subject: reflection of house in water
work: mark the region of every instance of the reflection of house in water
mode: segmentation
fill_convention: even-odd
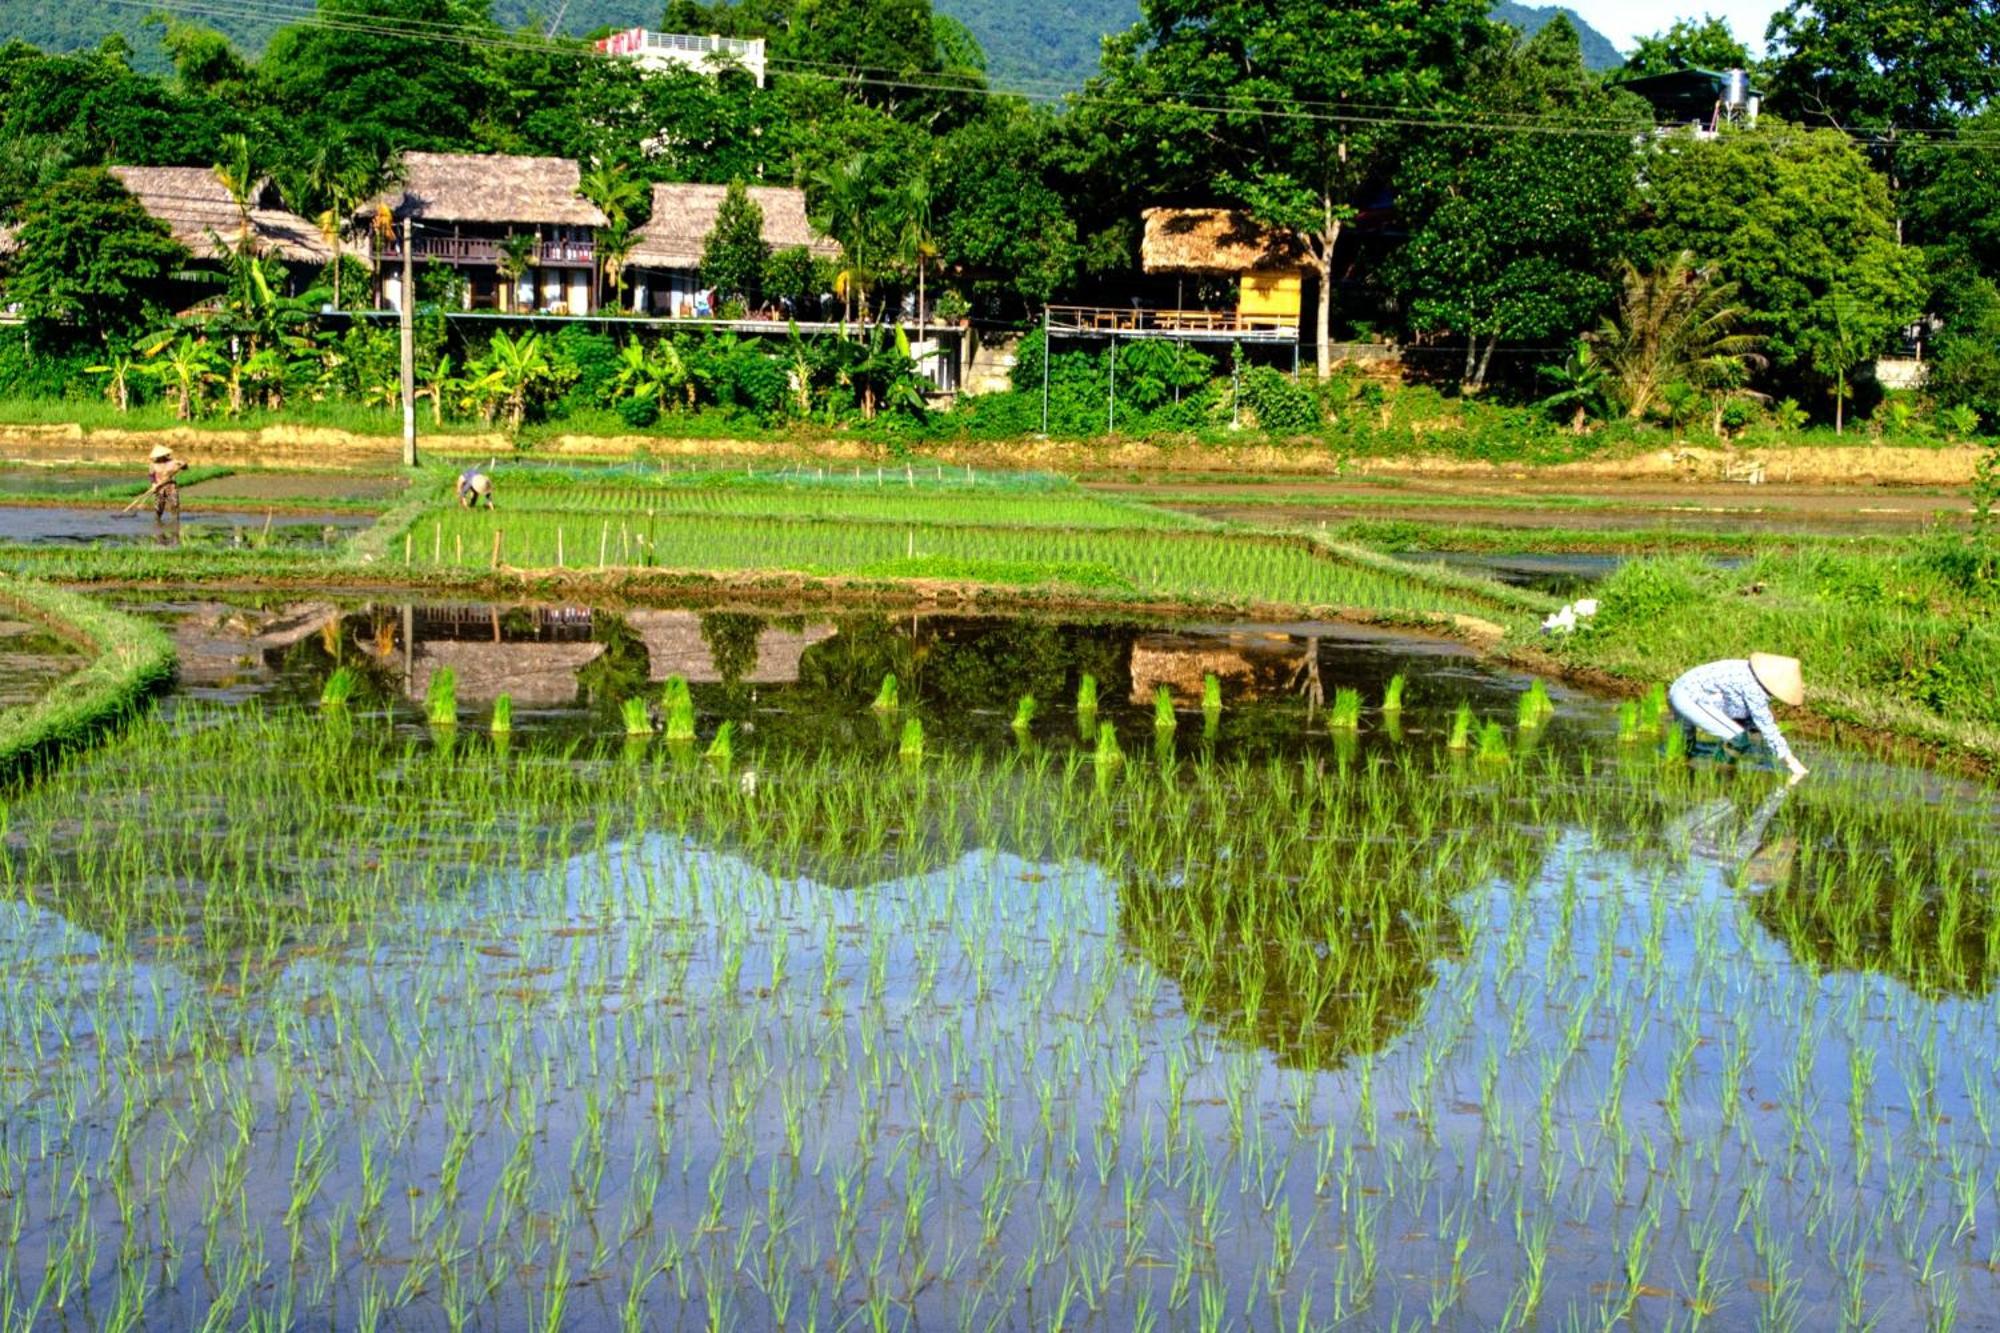
[[[1158,687],[1165,685],[1177,703],[1200,704],[1204,675],[1215,674],[1231,699],[1252,698],[1283,691],[1309,655],[1308,642],[1282,633],[1242,632],[1207,634],[1161,632],[1135,637],[1130,655],[1131,699],[1136,704],[1150,704]]]
[[[450,667],[457,679],[457,698],[464,703],[490,703],[504,693],[520,708],[564,707],[575,702],[580,692],[579,671],[606,653],[607,644],[593,641],[593,613],[581,608],[426,607],[414,609],[409,615],[405,691],[413,701],[425,698],[438,669]]]
[[[331,602],[305,602],[270,611],[212,605],[174,619],[169,626],[177,657],[177,678],[183,687],[222,689],[244,684],[246,673],[259,676],[265,668],[274,668],[286,650],[313,636],[337,637],[341,612]]]
[[[651,610],[627,612],[623,618],[648,651],[650,681],[662,682],[676,673],[694,684],[722,682],[711,645],[702,633],[702,616],[691,611]],[[799,679],[802,656],[811,647],[834,637],[838,631],[832,624],[814,624],[792,631],[766,622],[757,637],[754,662],[740,678],[743,683],[760,684],[794,683]]]

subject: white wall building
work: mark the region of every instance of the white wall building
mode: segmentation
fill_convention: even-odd
[[[597,49],[605,54],[627,57],[652,70],[680,67],[713,74],[718,68],[734,65],[750,73],[760,88],[766,82],[766,47],[763,39],[737,39],[711,35],[703,36],[653,32],[639,27],[615,33],[596,42]]]

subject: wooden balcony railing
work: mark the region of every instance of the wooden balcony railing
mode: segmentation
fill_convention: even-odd
[[[498,265],[502,255],[502,243],[496,238],[417,235],[413,239],[413,258],[417,260],[461,264]],[[594,242],[586,240],[543,239],[535,249],[532,261],[536,265],[589,267],[595,263]],[[379,243],[379,254],[384,260],[401,261],[403,244],[399,236]]]
[[[1159,309],[1122,307],[1051,306],[1047,309],[1050,330],[1059,333],[1106,335],[1116,333],[1197,338],[1235,336],[1253,340],[1295,339],[1300,328],[1298,319],[1278,316],[1246,315],[1236,311]]]

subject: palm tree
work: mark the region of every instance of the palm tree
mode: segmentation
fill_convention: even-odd
[[[506,285],[507,300],[504,307],[510,311],[517,302],[520,279],[532,271],[535,265],[539,247],[538,236],[529,232],[512,232],[499,242],[496,266],[500,277]]]
[[[619,257],[621,261],[630,254],[630,230],[633,214],[647,198],[646,186],[630,176],[623,166],[614,161],[603,161],[593,165],[580,179],[579,192],[606,216],[609,226],[598,234],[600,274],[607,267],[603,257],[607,240],[625,239],[624,251]],[[622,261],[619,284],[622,288]]]
[[[253,232],[252,217],[260,180],[256,162],[247,135],[238,133],[222,136],[223,160],[213,165],[212,171],[235,205],[239,220],[238,240],[236,249],[239,254],[253,249]]]
[[[909,177],[896,197],[899,206],[898,261],[915,266],[918,286],[917,300],[918,340],[923,340],[927,333],[925,280],[927,263],[939,254],[936,239],[932,234],[933,187],[927,171],[920,170]]]
[[[612,286],[615,306],[624,309],[623,293],[626,280],[626,266],[637,243],[637,232],[627,223],[620,220],[598,231],[596,239],[596,253],[600,270],[609,280]]]
[[[1696,267],[1691,252],[1683,251],[1656,270],[1644,273],[1627,260],[1622,265],[1622,289],[1617,317],[1605,321],[1598,337],[1598,360],[1606,372],[1609,391],[1630,419],[1641,419],[1656,405],[1665,386],[1678,380],[1705,386],[1739,381],[1745,369],[1762,364],[1762,336],[1733,331],[1745,312],[1733,303],[1737,284],[1715,281],[1708,271]]]
[[[873,162],[867,154],[856,154],[816,172],[809,180],[809,198],[817,197],[812,219],[814,226],[840,243],[845,261],[838,280],[850,320],[854,314],[855,296],[859,292],[861,319],[866,320],[866,291],[873,256],[870,233],[873,223]]]
[[[333,254],[333,301],[335,309],[340,309],[344,238],[358,205],[375,187],[377,172],[355,153],[350,143],[330,141],[318,146],[307,167],[304,185],[314,196],[326,202],[327,208],[314,218]]]

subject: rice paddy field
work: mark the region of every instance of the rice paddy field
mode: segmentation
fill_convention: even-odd
[[[1833,751],[1794,789],[1761,770],[1687,765],[1648,712],[1544,687],[1437,642],[1326,626],[702,615],[679,640],[634,610],[348,606],[301,633],[305,613],[238,612],[275,664],[259,690],[194,689],[6,801],[0,836],[0,1328],[1977,1328],[2000,1306],[2000,1012],[1991,789]],[[481,675],[480,645],[595,650],[560,697],[515,710],[529,667]],[[685,658],[634,657],[637,641],[702,643]],[[176,627],[193,612],[155,603],[138,609]]]
[[[293,558],[283,590],[227,595],[145,579],[101,595],[171,636],[181,670],[173,691],[98,744],[0,790],[0,1333],[46,1329],[1970,1329],[2000,1327],[2000,794],[1991,784],[1806,739],[1803,784],[1751,764],[1692,763],[1655,694],[1618,703],[1539,680],[1418,630],[1338,623],[1332,611],[1408,626],[1461,610],[1521,620],[1548,597],[1296,535],[1235,530],[1047,479],[820,471],[746,477],[543,467],[506,479],[494,512],[415,492],[348,550],[383,585],[363,599],[308,590],[314,565]],[[1125,609],[1007,614],[609,602],[586,575],[651,568],[999,583]],[[386,589],[501,565],[571,590],[563,601],[442,602]]]

